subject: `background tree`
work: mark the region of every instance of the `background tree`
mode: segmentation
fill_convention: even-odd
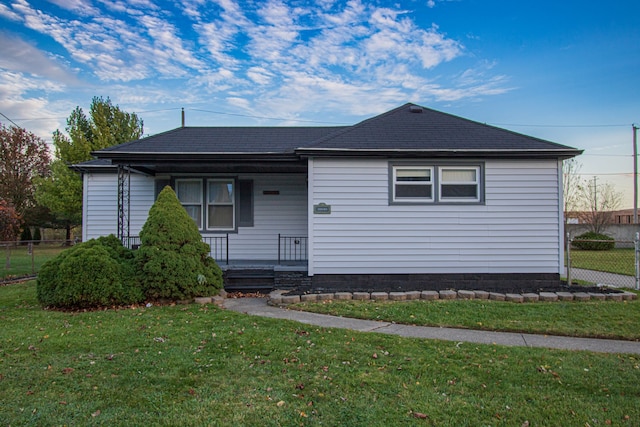
[[[0,241],[15,241],[20,231],[20,225],[21,219],[14,208],[4,200],[0,199]]]
[[[575,213],[579,210],[581,201],[581,193],[584,186],[583,180],[579,173],[582,166],[574,157],[563,162],[563,197],[564,195],[563,205],[565,216],[565,225],[567,224],[568,214]]]
[[[607,225],[613,223],[613,211],[619,210],[622,200],[622,194],[616,190],[611,183],[597,184],[597,178],[583,184],[580,193],[580,204],[579,219],[581,223],[588,225],[591,232],[598,234],[604,234]]]
[[[28,211],[35,206],[35,191],[34,182],[36,177],[43,177],[49,174],[50,159],[49,148],[43,140],[22,128],[13,126],[9,128],[0,124],[0,177],[0,197],[13,207],[21,218],[25,218]]]
[[[56,159],[51,166],[51,177],[39,180],[36,196],[38,201],[49,209],[65,227],[67,231],[67,240],[71,240],[71,229],[81,223],[82,217],[82,184],[80,175],[76,172],[69,169],[70,165],[81,163],[93,159],[90,152],[140,138],[143,133],[143,121],[134,113],[128,113],[113,105],[109,98],[93,97],[90,109],[90,117],[86,116],[83,110],[78,106],[71,113],[67,120],[66,135],[57,129],[54,133],[53,138]]]

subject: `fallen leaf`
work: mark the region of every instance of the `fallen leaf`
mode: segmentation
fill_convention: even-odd
[[[413,414],[414,418],[423,419],[427,419],[428,417],[428,415],[423,413],[415,412],[413,412]]]
[[[281,407],[285,405],[285,402],[281,400],[282,401],[277,402],[277,407]]]
[[[377,359],[378,357],[377,353],[373,353],[372,357],[373,359]]]
[[[100,415],[102,413],[100,412],[102,411],[98,410],[91,414],[92,417],[96,417]]]
[[[62,371],[63,374],[69,374],[73,372],[74,370],[74,368],[64,368]]]

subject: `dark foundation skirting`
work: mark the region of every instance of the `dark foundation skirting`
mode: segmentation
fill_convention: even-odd
[[[464,273],[462,274],[360,274],[338,275],[314,275],[311,279],[311,290],[315,292],[331,292],[344,291],[348,292],[405,291],[442,290],[450,289],[463,290],[482,290],[498,292],[531,292],[546,288],[556,288],[561,285],[559,273],[522,273],[518,274],[508,273],[500,274],[478,273]]]

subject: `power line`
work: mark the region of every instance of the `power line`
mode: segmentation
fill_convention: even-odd
[[[0,112],[0,116],[1,115],[15,126],[19,128],[21,127],[18,125],[11,119],[4,114]]]
[[[249,115],[244,114],[228,113],[208,110],[198,109],[189,109],[192,111],[196,111],[223,115],[243,117],[259,119],[274,120],[289,121],[311,123],[321,123],[325,124],[346,125],[350,123],[340,122],[321,121],[313,120],[306,120],[296,119],[277,117],[272,117]]]

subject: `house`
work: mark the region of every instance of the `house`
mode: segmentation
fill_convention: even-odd
[[[316,290],[521,289],[558,285],[563,268],[562,160],[582,153],[576,149],[411,104],[407,104],[351,126],[333,127],[184,127],[94,152],[96,159],[77,166],[84,173],[83,234],[84,240],[113,233],[128,241],[139,233],[157,193],[166,185],[171,186],[211,247],[212,255],[226,271],[226,287],[251,278],[267,286],[295,286]]]

